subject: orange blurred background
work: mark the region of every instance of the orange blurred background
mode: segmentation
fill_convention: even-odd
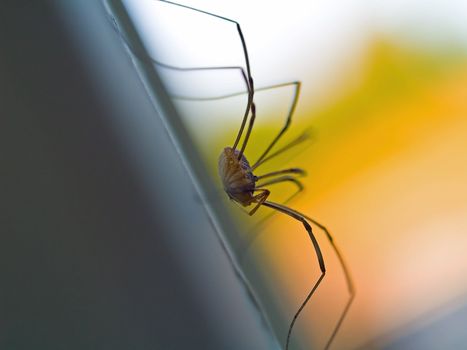
[[[357,296],[335,344],[335,348],[352,348],[363,346],[381,347],[393,337],[400,335],[452,308],[461,307],[467,304],[467,140],[467,60],[454,54],[420,51],[376,38],[364,53],[364,64],[343,79],[339,96],[329,98],[329,102],[305,113],[294,129],[311,127],[317,132],[311,146],[290,162],[306,169],[309,175],[303,179],[307,190],[290,205],[321,222],[331,230],[346,259],[355,279]],[[291,317],[319,274],[317,263],[308,238],[301,225],[277,214],[266,225],[254,246],[274,270],[269,279],[269,286],[280,300],[287,299],[282,311]],[[324,236],[318,232],[324,249],[329,273],[316,298],[303,313],[298,328],[304,337],[311,328],[318,348],[322,347],[346,300],[346,286],[338,263]],[[277,289],[283,285],[288,287],[286,293]]]

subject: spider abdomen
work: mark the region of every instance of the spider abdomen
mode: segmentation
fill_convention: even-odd
[[[250,166],[245,156],[243,154],[239,160],[238,157],[240,152],[229,147],[225,147],[219,158],[219,174],[221,178],[225,192],[227,193],[230,198],[247,207],[252,201],[256,178],[253,174]]]

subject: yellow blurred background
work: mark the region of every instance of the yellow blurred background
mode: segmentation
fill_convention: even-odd
[[[343,90],[326,104],[306,113],[295,128],[300,130],[311,126],[317,133],[311,145],[291,162],[306,169],[309,174],[303,180],[307,190],[290,205],[315,218],[329,228],[343,251],[355,279],[357,296],[335,344],[335,348],[356,348],[383,336],[393,337],[395,333],[406,332],[449,308],[467,304],[467,89],[467,62],[464,56],[444,52],[428,52],[400,46],[377,37],[364,52],[364,65],[342,80]],[[288,286],[288,292],[277,292],[277,298],[288,298],[283,311],[291,316],[319,274],[314,252],[307,236],[300,224],[293,224],[289,218],[277,216],[272,217],[254,245],[277,273],[269,279],[271,291],[282,285]],[[298,326],[304,336],[311,328],[317,344],[323,344],[345,303],[346,289],[341,271],[332,251],[321,235],[330,274],[313,302],[303,314]]]

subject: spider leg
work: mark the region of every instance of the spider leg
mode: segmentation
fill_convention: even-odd
[[[277,171],[272,172],[258,176],[257,177],[258,180],[263,178],[268,177],[284,174],[290,174],[288,173],[298,174],[303,176],[306,175],[306,171],[300,168],[288,168],[290,169],[285,169]]]
[[[281,204],[265,201],[262,205],[266,206],[288,215],[302,222],[311,239],[316,251],[322,274],[311,290],[303,303],[295,314],[289,328],[286,345],[286,350],[288,349],[291,331],[298,316],[305,306],[324,277],[325,273],[325,267],[323,258],[316,239],[313,234],[308,221],[314,224],[324,231],[331,245],[337,256],[345,276],[347,286],[349,294],[349,298],[326,344],[324,349],[328,349],[335,337],[348,311],[355,296],[355,289],[350,272],[346,264],[340,251],[334,241],[332,236],[327,228],[315,220],[299,212]]]
[[[299,180],[292,176],[282,176],[277,178],[276,178],[257,185],[256,188],[259,189],[269,185],[285,182],[290,182],[294,183],[297,187],[299,192],[303,190],[303,188],[304,188],[302,184]]]
[[[288,350],[290,341],[290,337],[294,326],[300,314],[308,302],[311,298],[323,279],[326,273],[326,270],[323,256],[319,245],[312,231],[311,225],[309,224],[304,215],[292,209],[274,202],[265,201],[262,205],[266,206],[283,213],[301,222],[308,233],[314,247],[317,257],[319,265],[321,271],[321,275],[315,283],[295,314],[289,326],[286,342],[286,346],[285,349]]]
[[[300,92],[301,84],[300,80],[292,83],[294,87],[294,91],[292,103],[287,116],[285,124],[263,153],[258,159],[252,168],[256,168],[268,154],[273,147],[282,136],[286,132],[290,125],[292,120],[292,116],[296,108]]]
[[[240,151],[238,157],[238,159],[241,159],[247,144],[252,130],[254,125],[254,123],[256,116],[256,107],[254,102],[252,102],[251,105],[251,115],[249,124],[243,143]]]
[[[306,130],[305,132],[300,135],[296,138],[272,154],[268,156],[263,158],[260,162],[256,162],[251,168],[253,170],[265,162],[277,156],[299,144],[309,139],[310,135]]]
[[[298,189],[296,193],[301,192],[304,188],[303,184],[296,178],[289,175],[281,176],[256,185],[256,188],[261,188],[266,186],[283,182],[287,181],[292,182],[296,185]],[[259,176],[256,177],[256,181],[262,179],[269,177],[274,177],[278,175],[284,174],[295,174],[304,175],[307,173],[303,169],[299,168],[292,168],[276,171]]]
[[[239,69],[247,87],[248,99],[243,119],[232,148],[236,149],[244,130],[248,117],[248,115],[253,103],[254,89],[254,84],[251,72],[246,43],[239,23],[231,19],[224,17],[198,9],[188,6],[164,0],[159,0],[160,2],[194,11],[221,19],[235,24],[240,38],[244,55],[246,67],[246,71],[241,67],[236,66],[216,67],[179,67],[166,64],[151,57],[146,53],[142,53],[135,49],[118,28],[114,26],[119,36],[129,49],[142,61],[149,61],[152,63],[164,68],[181,71],[188,71],[226,69]],[[244,152],[240,151],[238,159],[241,159],[242,153]],[[242,149],[246,148],[246,144],[245,140]]]
[[[306,173],[303,169],[299,168],[289,168],[291,169],[286,169],[269,173],[259,176],[257,176],[257,180],[272,176],[283,174],[293,173],[294,174],[298,174],[302,176],[306,175]],[[302,191],[303,191],[304,187],[302,183],[298,179],[289,177],[283,181],[290,181],[294,182],[297,186],[297,190],[282,203],[286,204]],[[256,186],[257,188],[262,187],[273,184],[280,183],[279,178]],[[261,220],[260,223],[265,220],[269,218],[274,212],[271,213]]]
[[[259,88],[255,89],[255,92],[267,90],[289,86],[294,86],[294,91],[292,103],[287,115],[286,122],[282,128],[270,144],[259,158],[252,168],[255,168],[266,160],[265,158],[273,147],[287,130],[290,125],[292,120],[292,116],[295,110],[297,105],[301,87],[301,81],[293,81]],[[179,96],[179,98],[194,100],[214,100],[227,98],[241,95],[246,92],[238,92],[230,94],[207,98],[200,98],[202,99]],[[273,157],[269,157],[269,159]]]
[[[270,180],[260,184],[256,185],[256,188],[261,188],[266,186],[283,182],[288,181],[293,182],[297,187],[297,191],[292,194],[284,203],[286,203],[296,196],[299,192],[303,191],[304,187],[302,183],[296,178],[292,176],[281,176],[281,177]],[[291,169],[286,169],[269,173],[257,177],[257,181],[258,180],[283,174],[298,174],[303,176],[307,174],[303,169],[299,168],[289,168]]]
[[[254,191],[261,191],[261,193],[253,197],[253,202],[257,203],[255,207],[249,212],[248,213],[250,216],[253,215],[266,200],[269,195],[270,195],[270,191],[266,189],[258,189]]]
[[[254,119],[256,114],[255,105],[253,101],[253,92],[249,83],[247,76],[243,67],[237,66],[228,66],[206,67],[179,67],[166,64],[155,60],[151,58],[151,61],[155,64],[164,68],[173,70],[182,71],[192,71],[215,70],[239,70],[247,88],[248,98],[247,104],[242,121],[242,123],[238,133],[234,144],[232,148],[236,149],[238,143],[244,130],[245,125],[248,118],[248,115],[251,109],[252,114],[245,138],[243,142],[241,150],[238,156],[240,160],[246,146],[253,126]],[[176,98],[188,100],[211,100],[214,98],[198,98],[179,96],[173,96]]]
[[[298,101],[301,85],[301,81],[293,81],[259,88],[255,89],[255,93],[256,92],[274,89],[284,87],[290,86],[294,86],[294,91],[292,103],[287,115],[286,122],[282,128],[270,144],[252,167],[254,169],[264,162],[270,159],[286,150],[295,145],[295,144],[285,147],[271,156],[266,158],[269,153],[273,147],[287,130],[290,125],[292,120],[292,116],[296,108]],[[246,92],[238,92],[229,94],[212,97],[204,98],[195,98],[184,96],[174,96],[177,98],[188,100],[193,100],[202,101],[223,99],[238,96],[243,94]],[[299,143],[308,137],[308,134],[303,134],[295,141],[298,141],[297,144]]]
[[[253,78],[252,78],[248,53],[245,39],[241,29],[240,25],[237,21],[205,11],[188,6],[176,3],[170,1],[160,0],[161,2],[180,7],[189,10],[201,13],[226,21],[230,22],[235,24],[237,29],[242,46],[245,62],[246,67],[247,79],[248,99],[246,111],[244,116],[238,133],[232,148],[236,149],[242,135],[248,117],[249,111],[253,104],[254,86]],[[244,150],[246,146],[247,137],[245,138],[238,159],[241,159]]]
[[[287,181],[294,183],[297,187],[297,190],[284,201],[283,204],[287,204],[296,196],[303,191],[304,187],[302,183],[297,179],[291,176],[283,176],[257,185],[256,188],[258,189],[267,186]],[[252,228],[249,233],[247,239],[245,239],[244,244],[242,251],[247,252],[250,248],[254,241],[257,239],[261,232],[257,230],[261,225],[273,215],[277,211],[272,211],[259,220]],[[266,177],[289,173],[296,173],[302,175],[306,174],[302,169],[298,168],[292,168],[279,171],[273,172],[257,177],[257,179],[261,179]],[[246,254],[241,255],[241,262],[243,259]]]
[[[325,349],[328,348],[335,337],[348,311],[349,310],[355,296],[355,288],[350,272],[344,259],[339,249],[336,245],[334,241],[332,236],[329,231],[326,227],[310,217],[303,216],[308,220],[320,228],[326,235],[329,241],[337,256],[340,263],[345,276],[347,286],[349,295],[349,298],[347,302],[345,307],[342,312],[326,345]]]
[[[196,97],[177,95],[173,95],[172,97],[179,99],[197,101],[203,101],[220,100],[243,95],[248,93],[248,91],[240,91],[232,93],[214,96],[206,97]],[[254,92],[256,93],[258,92],[275,89],[292,85],[297,84],[297,82],[288,82],[284,83],[277,84],[255,88]],[[230,67],[233,68],[243,68],[241,67]]]

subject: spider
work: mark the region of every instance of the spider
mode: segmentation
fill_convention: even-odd
[[[246,106],[240,127],[232,146],[225,147],[220,154],[218,162],[218,169],[225,193],[233,201],[245,207],[254,206],[247,213],[253,216],[261,206],[267,207],[290,217],[298,221],[302,224],[310,239],[316,254],[321,274],[312,287],[295,313],[289,325],[285,343],[285,350],[289,350],[292,331],[299,316],[320,285],[326,274],[326,267],[320,246],[313,232],[311,224],[313,224],[324,232],[338,258],[346,280],[349,297],[323,349],[328,349],[336,336],[347,314],[355,295],[355,288],[348,268],[328,229],[317,221],[286,205],[267,200],[271,192],[266,187],[270,185],[288,181],[297,185],[299,191],[303,188],[302,183],[293,175],[305,175],[305,171],[300,168],[291,168],[275,171],[258,176],[254,174],[259,166],[273,158],[306,140],[308,135],[304,133],[281,148],[273,152],[273,148],[286,132],[291,124],[293,114],[297,105],[302,82],[296,81],[258,88],[255,88],[245,39],[240,24],[236,21],[225,17],[171,1],[158,0],[163,3],[217,18],[235,25],[242,45],[245,67],[241,66],[195,67],[177,67],[149,58],[151,62],[161,67],[178,71],[229,70],[235,70],[240,72],[247,91],[209,98],[194,98],[178,96],[178,98],[197,100],[210,100],[226,98],[243,94],[248,94]],[[256,115],[256,106],[254,100],[254,94],[258,91],[280,88],[293,85],[294,91],[292,103],[287,114],[284,125],[255,163],[251,166],[245,155],[245,151],[254,125]],[[243,140],[240,147],[240,141],[243,136]]]

